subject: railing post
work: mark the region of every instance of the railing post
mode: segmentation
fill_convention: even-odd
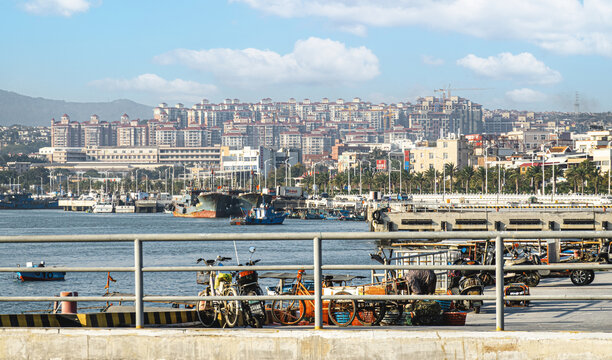
[[[495,254],[496,274],[495,272],[496,296],[496,331],[504,331],[504,272],[503,268],[504,264],[504,259],[503,255],[504,251],[503,240],[500,236],[497,236],[495,240],[495,245],[496,249]]]
[[[135,325],[137,329],[143,328],[144,320],[143,297],[143,284],[142,261],[143,258],[142,253],[142,242],[138,239],[134,239],[134,265],[135,287]]]
[[[318,237],[313,238],[314,263],[313,261],[314,269],[314,314],[315,318],[314,327],[316,329],[323,329],[322,314],[322,302],[321,298],[322,292],[322,286],[321,263],[321,239]]]

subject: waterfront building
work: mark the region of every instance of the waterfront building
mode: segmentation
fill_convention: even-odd
[[[410,150],[410,161],[411,167],[416,172],[423,172],[432,168],[442,173],[445,164],[449,163],[453,163],[458,169],[469,165],[469,157],[471,152],[464,137],[455,138],[449,137],[450,138],[440,139],[436,141],[434,146],[419,146]]]

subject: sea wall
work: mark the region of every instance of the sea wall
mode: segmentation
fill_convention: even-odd
[[[539,332],[473,332],[448,330],[442,331],[367,329],[330,329],[318,330],[296,329],[236,329],[230,330],[204,329],[31,329],[5,328],[0,330],[0,359],[234,359],[386,359],[577,359],[584,360],[611,359],[612,334],[603,333]]]

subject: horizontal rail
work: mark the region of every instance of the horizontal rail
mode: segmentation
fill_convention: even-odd
[[[325,240],[365,240],[388,239],[428,239],[437,240],[460,239],[493,239],[498,236],[504,239],[562,239],[585,238],[612,238],[612,231],[599,231],[577,230],[575,231],[465,231],[449,232],[364,232],[325,232],[285,233],[280,232],[272,233],[213,234],[199,234],[195,233],[175,234],[118,234],[96,235],[49,235],[15,236],[0,236],[0,243],[73,242],[131,242],[135,240],[155,242],[164,241],[259,241],[292,240],[311,240],[316,237]]]
[[[206,301],[250,301],[297,300],[314,301],[314,295],[268,295],[246,296],[238,295],[240,296],[143,296],[144,302],[177,301],[185,301],[189,302]],[[376,301],[401,300],[496,300],[495,295],[322,295],[322,300],[353,300]],[[44,296],[22,297],[0,297],[0,302],[26,301],[39,302],[59,301],[76,302],[106,302],[111,301],[132,302],[136,300],[135,296],[115,296],[111,297],[103,296],[86,296],[66,297],[58,296],[52,297]],[[532,301],[565,300],[612,300],[612,295],[560,295],[510,295],[504,296],[504,300],[509,301],[527,300]]]
[[[0,302],[17,301],[35,301],[104,302],[115,301],[134,302],[136,310],[136,327],[143,327],[143,302],[176,301],[246,301],[295,300],[313,301],[315,305],[315,326],[322,320],[321,305],[322,300],[393,301],[422,300],[496,300],[497,330],[503,330],[503,301],[598,300],[612,300],[612,295],[552,295],[504,296],[503,291],[503,273],[526,270],[612,270],[612,265],[595,263],[560,263],[544,265],[513,265],[501,263],[496,265],[361,265],[357,264],[339,265],[320,265],[320,241],[349,240],[376,240],[380,239],[397,240],[485,240],[497,243],[495,250],[497,259],[503,259],[504,250],[502,246],[504,241],[535,239],[595,239],[612,238],[612,231],[549,231],[499,232],[495,231],[429,232],[398,232],[378,233],[368,232],[346,233],[333,232],[234,234],[141,234],[22,236],[0,236],[0,243],[55,243],[134,242],[135,266],[113,267],[45,267],[39,268],[17,267],[1,267],[0,272],[45,272],[133,272],[135,276],[135,295],[115,296],[77,296],[73,297],[49,296],[14,296],[0,297]],[[496,284],[495,295],[335,295],[323,295],[319,280],[313,294],[302,295],[224,296],[167,296],[143,294],[142,277],[143,272],[232,272],[248,270],[257,271],[269,270],[288,271],[306,270],[313,271],[314,279],[321,279],[321,271],[360,270],[415,270],[467,270],[495,272]],[[314,265],[227,266],[142,266],[142,242],[181,241],[229,241],[233,240],[244,241],[313,241]]]
[[[476,270],[495,271],[495,265],[370,265],[350,264],[348,265],[325,265],[321,266],[321,270],[331,270],[335,271],[340,270]],[[212,267],[190,266],[148,267],[143,267],[142,272],[173,272],[218,271],[229,272],[250,270],[255,271],[260,271],[267,270],[271,271],[278,270],[312,270],[315,268],[311,265],[267,265],[265,266],[216,266]],[[5,272],[26,272],[30,273],[37,272],[131,272],[135,271],[135,267],[46,267],[40,268],[18,267],[0,267],[0,273]],[[557,263],[546,265],[504,265],[504,271],[509,272],[515,270],[573,270],[578,269],[601,270],[612,270],[612,264],[574,263]]]

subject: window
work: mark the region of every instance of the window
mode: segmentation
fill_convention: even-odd
[[[443,155],[443,159],[448,159],[448,153],[444,153]]]
[[[434,154],[433,153],[429,153],[429,159],[433,159],[434,158]]]

